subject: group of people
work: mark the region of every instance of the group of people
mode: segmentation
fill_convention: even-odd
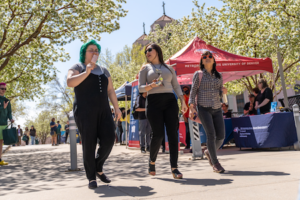
[[[141,113],[139,118],[140,122],[140,130],[146,129],[144,138],[150,138],[150,133],[152,133],[151,141],[147,142],[147,139],[141,139],[141,146],[145,140],[145,147],[150,153],[148,168],[148,173],[153,176],[157,175],[155,162],[166,131],[168,137],[170,153],[170,169],[172,176],[176,179],[182,179],[183,175],[178,168],[178,144],[179,110],[177,100],[173,91],[175,92],[181,103],[181,112],[191,117],[198,116],[201,120],[207,134],[207,149],[205,153],[214,171],[220,173],[225,171],[218,160],[216,152],[223,142],[225,134],[225,130],[220,101],[220,96],[228,91],[223,86],[223,82],[221,74],[216,70],[216,62],[212,54],[208,51],[203,54],[201,58],[199,71],[195,72],[188,103],[183,95],[181,88],[177,80],[176,73],[173,68],[165,64],[161,48],[156,44],[153,43],[146,46],[145,53],[147,64],[140,69],[139,76],[139,82],[138,87],[141,94],[136,110]],[[75,97],[73,109],[76,123],[81,134],[83,149],[84,165],[87,178],[89,181],[88,187],[92,189],[97,187],[96,177],[107,184],[112,181],[104,174],[103,166],[113,147],[115,140],[115,123],[114,118],[118,121],[119,119],[126,124],[125,113],[125,109],[120,110],[110,74],[107,69],[96,64],[96,60],[100,53],[101,47],[96,41],[92,40],[84,44],[80,50],[80,62],[71,67],[67,76],[67,86],[74,87]],[[114,107],[114,114],[112,114],[108,98]],[[99,146],[96,157],[95,152],[97,145],[97,138],[99,142]],[[200,82],[198,73],[202,73],[202,78]],[[128,130],[128,127],[123,126],[122,129]]]
[[[262,78],[258,80],[258,87],[255,87],[252,91],[252,93],[248,95],[249,101],[244,106],[244,111],[243,115],[245,116],[250,115],[257,115],[269,113],[271,109],[271,103],[273,100],[273,95],[272,91],[268,86],[267,81],[263,78]],[[228,104],[222,103],[223,117],[224,118],[232,118],[232,112],[228,110]]]
[[[57,120],[57,123],[55,123],[55,118],[52,118],[51,122],[50,123],[50,128],[51,142],[52,146],[59,146],[57,145],[61,144],[61,137],[62,127],[59,120],[58,122]],[[66,136],[65,143],[67,143],[67,141],[69,133],[69,121],[67,121],[67,124],[65,126],[65,132]]]
[[[33,125],[31,127],[29,131],[28,127],[25,127],[25,131],[23,133],[23,128],[22,130],[19,124],[17,128],[18,139],[18,143],[15,145],[20,146],[21,146],[21,142],[24,141],[26,145],[28,145],[30,140],[30,144],[33,145],[35,145],[36,135],[36,130]]]

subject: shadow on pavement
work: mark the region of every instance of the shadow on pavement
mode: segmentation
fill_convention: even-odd
[[[84,171],[73,173],[66,173],[65,171],[69,168],[70,164],[70,157],[69,153],[55,152],[51,152],[56,149],[55,148],[37,149],[16,150],[8,151],[5,155],[5,161],[9,162],[9,165],[5,166],[0,166],[0,196],[4,196],[7,194],[12,192],[21,194],[40,191],[45,190],[53,190],[54,188],[66,186],[66,184],[61,184],[62,182],[65,183],[72,180],[82,180],[86,179]],[[78,164],[82,163],[81,157],[78,155]],[[34,185],[38,183],[38,186]]]
[[[156,178],[163,181],[165,181],[172,182],[184,185],[194,185],[211,186],[220,185],[231,184],[233,180],[231,179],[198,179],[186,179],[178,180],[162,178]]]
[[[152,191],[153,189],[152,187],[146,186],[135,187],[117,186],[108,186],[104,185],[106,186],[99,186],[96,190],[95,188],[95,193],[100,194],[102,194],[98,197],[119,197],[123,196],[140,197],[150,196],[156,193],[157,192]]]
[[[286,176],[291,174],[288,173],[272,171],[259,172],[257,171],[224,171],[226,172],[221,175],[225,175],[242,176]]]

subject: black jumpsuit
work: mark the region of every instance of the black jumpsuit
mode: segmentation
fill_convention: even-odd
[[[108,84],[108,79],[105,74],[99,75],[91,74],[80,84],[74,88],[75,94],[75,98],[73,108],[75,120],[81,135],[83,150],[84,166],[86,171],[86,175],[89,181],[96,180],[96,172],[102,172],[104,163],[111,151],[114,144],[115,136],[115,127],[108,100],[107,88]],[[98,149],[96,159],[95,156],[95,151],[98,137],[100,141],[100,148]]]

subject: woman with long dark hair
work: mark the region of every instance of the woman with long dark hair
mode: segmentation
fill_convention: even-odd
[[[101,48],[99,44],[96,41],[92,40],[82,45],[80,52],[80,63],[76,64],[68,71],[67,84],[70,87],[74,87],[75,97],[73,108],[74,116],[77,125],[81,136],[83,149],[84,165],[87,178],[89,181],[89,188],[92,189],[97,188],[96,176],[103,182],[108,183],[112,182],[103,174],[103,166],[113,147],[115,139],[115,127],[108,99],[112,102],[116,113],[116,118],[119,119],[121,115],[118,104],[111,77],[107,69],[96,64]],[[96,158],[95,157],[95,152],[98,138],[100,142]]]
[[[152,128],[153,134],[150,147],[149,174],[154,176],[156,174],[155,169],[155,164],[156,158],[164,137],[166,128],[169,143],[170,155],[171,171],[175,179],[180,179],[183,177],[177,168],[178,154],[178,139],[179,117],[178,119],[179,108],[173,90],[181,101],[182,110],[183,114],[187,111],[187,107],[184,101],[182,92],[177,80],[176,74],[173,68],[167,66],[164,62],[162,51],[160,47],[156,44],[148,44],[145,48],[145,55],[146,55],[148,64],[143,67],[139,74],[139,93],[147,92],[148,94],[147,98],[146,115]]]
[[[225,128],[224,121],[221,108],[221,103],[220,99],[222,95],[227,93],[226,88],[223,88],[223,80],[221,74],[217,71],[216,67],[216,63],[215,59],[213,55],[210,51],[206,51],[206,52],[202,54],[200,64],[200,71],[194,72],[193,82],[191,90],[189,102],[190,108],[190,117],[192,118],[196,113],[201,121],[207,136],[207,146],[208,150],[205,150],[204,153],[209,161],[210,165],[213,167],[213,171],[219,173],[223,173],[225,170],[218,161],[216,151],[222,146],[225,135]],[[197,102],[195,102],[195,98],[197,95]],[[199,77],[202,77],[201,82],[200,81]]]
[[[35,145],[36,131],[36,130],[32,124],[30,131],[30,133],[31,145]]]

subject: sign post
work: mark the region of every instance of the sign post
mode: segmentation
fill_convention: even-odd
[[[69,123],[69,130],[70,146],[70,150],[71,168],[67,170],[70,171],[80,171],[80,170],[77,166],[77,151],[76,134],[76,123],[74,117],[73,111],[70,112]]]
[[[295,144],[294,142],[294,145],[295,150],[300,150],[300,121],[299,106],[296,104],[293,105],[293,110],[295,125],[297,133],[298,140]]]
[[[191,121],[193,120],[188,119],[189,121],[190,137],[191,137],[193,153],[193,159],[199,158],[203,159],[203,154],[201,144],[201,140],[199,128],[199,124],[195,122]]]

